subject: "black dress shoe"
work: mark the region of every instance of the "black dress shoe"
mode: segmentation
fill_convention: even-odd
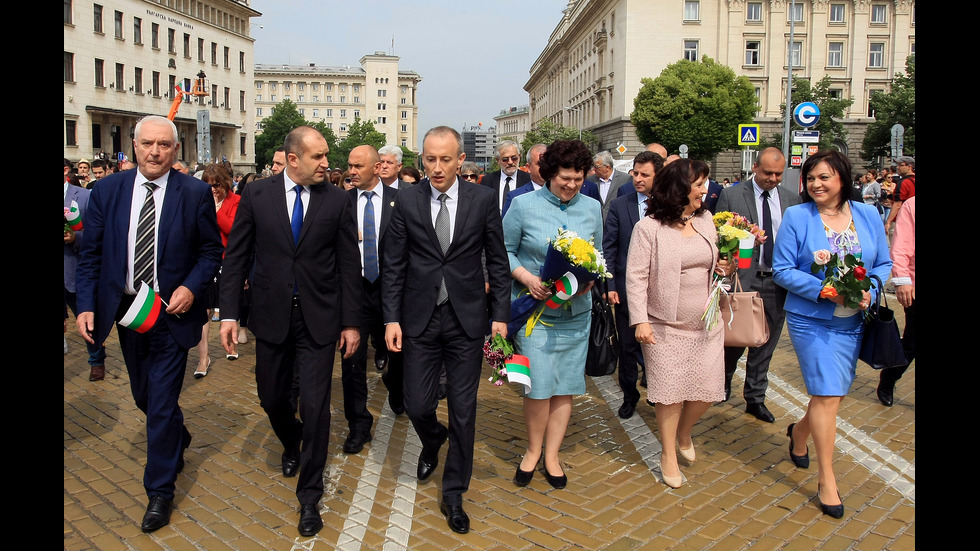
[[[149,498],[149,503],[141,524],[141,530],[144,532],[152,532],[169,524],[171,516],[173,504],[173,500],[165,498],[161,496],[153,496]]]
[[[880,380],[876,391],[877,397],[882,404],[889,407],[893,405],[894,382],[887,382],[883,380]]]
[[[187,434],[187,439],[183,443],[177,466],[176,472],[181,473],[185,467],[184,452],[189,446],[191,441],[191,437],[189,433],[185,433]]]
[[[751,403],[746,405],[746,412],[754,416],[758,419],[764,422],[773,423],[776,419],[763,403]]]
[[[534,474],[534,470],[528,471],[522,471],[519,464],[513,480],[516,486],[520,487],[524,487],[528,485],[532,479]]]
[[[354,431],[349,434],[343,446],[344,453],[351,454],[359,453],[363,448],[366,443],[372,440],[372,435],[368,432]]]
[[[430,477],[438,465],[438,456],[439,450],[448,437],[448,429],[444,429],[443,435],[435,449],[428,451],[423,448],[422,452],[420,455],[417,470],[417,477],[419,481],[424,481]]]
[[[299,452],[297,451],[289,453],[283,453],[281,458],[282,464],[282,470],[283,476],[288,478],[291,477],[296,476],[299,466]]]
[[[798,468],[809,468],[808,445],[807,448],[807,453],[801,456],[793,455],[793,430],[796,423],[793,423],[788,426],[787,435],[790,439],[789,448],[789,453],[792,461]]]
[[[463,509],[462,504],[456,505],[449,505],[443,502],[440,505],[440,510],[447,518],[449,527],[456,533],[465,534],[469,532],[470,526],[469,518]]]
[[[375,362],[377,371],[384,371],[388,363],[388,356],[377,357],[376,355]]]
[[[635,411],[636,403],[624,401],[624,402],[618,411],[618,416],[623,419],[628,419],[632,417]]]
[[[550,485],[556,489],[564,489],[567,484],[567,477],[564,473],[560,476],[554,476],[548,473],[546,466],[544,469],[544,474],[547,481]]]
[[[316,534],[323,528],[323,523],[317,504],[301,505],[300,518],[298,528],[300,535],[308,537]]]
[[[838,505],[827,505],[820,501],[819,494],[819,483],[818,485],[818,490],[817,499],[823,513],[824,514],[836,519],[842,518],[844,513],[844,507],[841,498],[841,503]],[[838,496],[840,500],[840,495],[838,490]]]

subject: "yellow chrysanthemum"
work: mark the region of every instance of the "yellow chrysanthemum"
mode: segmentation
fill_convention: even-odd
[[[716,229],[720,237],[726,239],[735,239],[740,240],[749,237],[751,233],[742,229],[727,225],[722,225]]]
[[[723,211],[716,213],[713,217],[713,221],[716,227],[719,227],[727,223],[727,221],[733,217],[733,213],[729,211]]]
[[[567,252],[570,256],[579,260],[580,262],[589,259],[594,250],[593,246],[583,239],[579,238],[575,238],[568,247]]]

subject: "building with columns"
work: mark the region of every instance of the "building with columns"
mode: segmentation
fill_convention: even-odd
[[[192,166],[200,161],[228,159],[238,172],[254,169],[254,122],[251,96],[253,88],[253,39],[250,35],[251,18],[262,15],[249,6],[249,0],[101,0],[97,2],[64,1],[64,156],[72,161],[97,158],[100,154],[115,160],[120,154],[134,160],[132,140],[136,121],[149,114],[167,116],[173,102],[177,84],[188,90],[201,71],[206,75],[206,96],[184,98],[174,118],[181,144],[178,159]],[[209,118],[208,132],[199,135],[198,119]],[[202,135],[208,143],[199,143]]]
[[[570,0],[551,34],[549,41],[530,69],[530,76],[524,88],[529,94],[531,124],[544,119],[590,131],[599,139],[598,150],[613,149],[620,143],[627,145],[630,156],[643,149],[629,120],[642,78],[656,78],[667,65],[682,59],[699,60],[706,55],[749,78],[755,88],[759,109],[756,121],[762,125],[763,137],[783,130],[780,106],[786,99],[787,69],[792,62],[794,76],[816,81],[830,75],[835,93],[855,99],[844,122],[849,134],[846,143],[834,144],[854,159],[858,159],[865,128],[874,119],[869,110],[869,97],[888,88],[895,75],[904,73],[906,57],[915,53],[915,2],[911,0],[797,0],[794,13],[788,0]],[[795,24],[792,49],[788,48],[791,15]]]
[[[530,115],[529,106],[525,105],[501,110],[500,114],[493,118],[496,122],[497,134],[502,139],[506,138],[516,142],[521,143],[530,129]]]
[[[274,107],[286,98],[296,104],[301,116],[311,122],[324,122],[342,141],[347,135],[347,127],[357,119],[373,122],[376,130],[386,135],[386,144],[401,145],[418,154],[417,131],[417,117],[418,113],[417,92],[422,77],[415,71],[399,69],[399,57],[378,52],[361,57],[359,66],[338,66],[255,64],[253,90],[255,97],[254,112],[257,132],[261,132],[262,120],[271,115]]]

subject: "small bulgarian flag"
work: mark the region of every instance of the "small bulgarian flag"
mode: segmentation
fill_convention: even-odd
[[[154,326],[160,315],[162,307],[162,302],[160,298],[151,287],[142,281],[138,292],[134,300],[119,323],[125,327],[140,333],[144,333],[150,330]]]
[[[555,289],[553,295],[544,303],[550,308],[555,310],[570,300],[573,295],[577,292],[578,282],[576,277],[570,272],[566,272],[562,277],[555,282]]]
[[[738,268],[745,269],[751,265],[752,255],[756,239],[754,235],[749,235],[751,236],[740,240],[739,244],[738,259]]]
[[[529,367],[529,358],[518,354],[514,354],[506,361],[504,366],[506,370],[508,382],[513,383],[519,383],[523,385],[525,390],[525,394],[529,393],[531,389],[531,381],[529,376],[530,372]]]
[[[76,201],[72,200],[70,207],[65,210],[65,218],[70,227],[74,231],[79,231],[83,229],[82,219],[81,219],[79,207]]]

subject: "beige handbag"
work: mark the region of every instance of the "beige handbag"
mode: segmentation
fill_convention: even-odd
[[[757,291],[744,292],[736,271],[733,292],[721,294],[719,303],[725,332],[724,345],[731,347],[757,347],[767,342],[770,336],[762,298]]]

